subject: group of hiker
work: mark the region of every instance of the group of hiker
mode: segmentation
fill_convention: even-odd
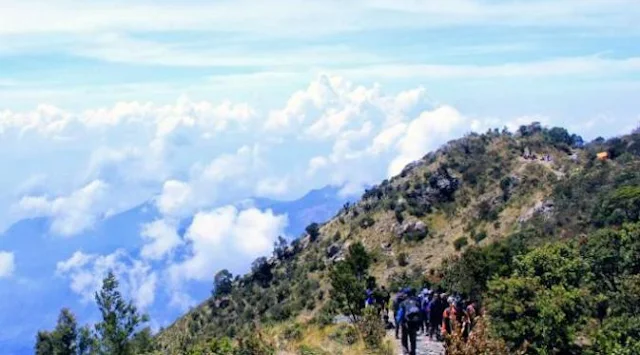
[[[417,335],[421,332],[432,340],[444,341],[446,335],[450,335],[456,330],[466,340],[472,330],[477,316],[476,303],[471,300],[465,300],[459,295],[451,295],[426,288],[417,293],[415,289],[407,287],[402,289],[393,298],[383,286],[377,293],[367,289],[366,307],[375,306],[383,315],[385,326],[389,329],[395,329],[395,337],[400,339],[406,354],[415,355],[417,346],[416,341]],[[393,311],[394,325],[389,320],[388,311]]]

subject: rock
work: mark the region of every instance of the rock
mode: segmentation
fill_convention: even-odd
[[[427,227],[424,222],[417,220],[419,221],[406,221],[401,225],[396,225],[395,232],[396,236],[400,238],[405,237],[409,235],[427,234]]]
[[[518,219],[518,223],[524,223],[532,218],[536,215],[542,215],[544,219],[548,219],[554,211],[555,206],[553,201],[549,200],[545,201],[541,201],[537,202],[534,206],[526,211]]]
[[[335,256],[339,253],[341,249],[339,245],[335,243],[326,248],[328,249],[326,251],[326,255],[328,258],[332,258]]]

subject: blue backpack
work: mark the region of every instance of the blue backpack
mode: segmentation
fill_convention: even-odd
[[[414,299],[407,299],[404,304],[404,315],[405,321],[412,323],[418,323],[422,320],[421,310],[418,302]]]

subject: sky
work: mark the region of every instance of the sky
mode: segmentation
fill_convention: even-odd
[[[326,185],[340,186],[340,196],[357,196],[364,187],[398,173],[402,167],[449,140],[469,132],[538,121],[567,128],[589,139],[626,133],[640,122],[640,2],[633,0],[364,0],[233,0],[132,1],[0,0],[0,167],[0,233],[24,219],[43,218],[47,221],[42,237],[62,250],[55,265],[44,271],[64,282],[72,297],[87,299],[99,284],[99,277],[110,268],[119,272],[129,293],[143,308],[155,304],[160,289],[170,289],[170,304],[181,310],[197,302],[183,285],[188,281],[210,282],[215,270],[223,266],[224,254],[240,255],[246,261],[268,253],[276,236],[284,233],[289,217],[239,203],[250,196],[289,200]],[[0,288],[13,292],[33,280],[25,250],[37,247],[38,239],[25,238],[17,245],[0,236]],[[143,203],[156,212],[143,221],[128,221],[138,233],[107,248],[91,250],[97,225]]]

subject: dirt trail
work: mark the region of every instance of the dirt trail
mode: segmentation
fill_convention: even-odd
[[[444,355],[445,351],[443,343],[431,340],[423,335],[419,334],[417,338],[417,348],[416,355]],[[401,355],[405,354],[402,347],[400,339],[395,339],[396,347],[396,354]],[[393,334],[390,335],[393,337]]]

